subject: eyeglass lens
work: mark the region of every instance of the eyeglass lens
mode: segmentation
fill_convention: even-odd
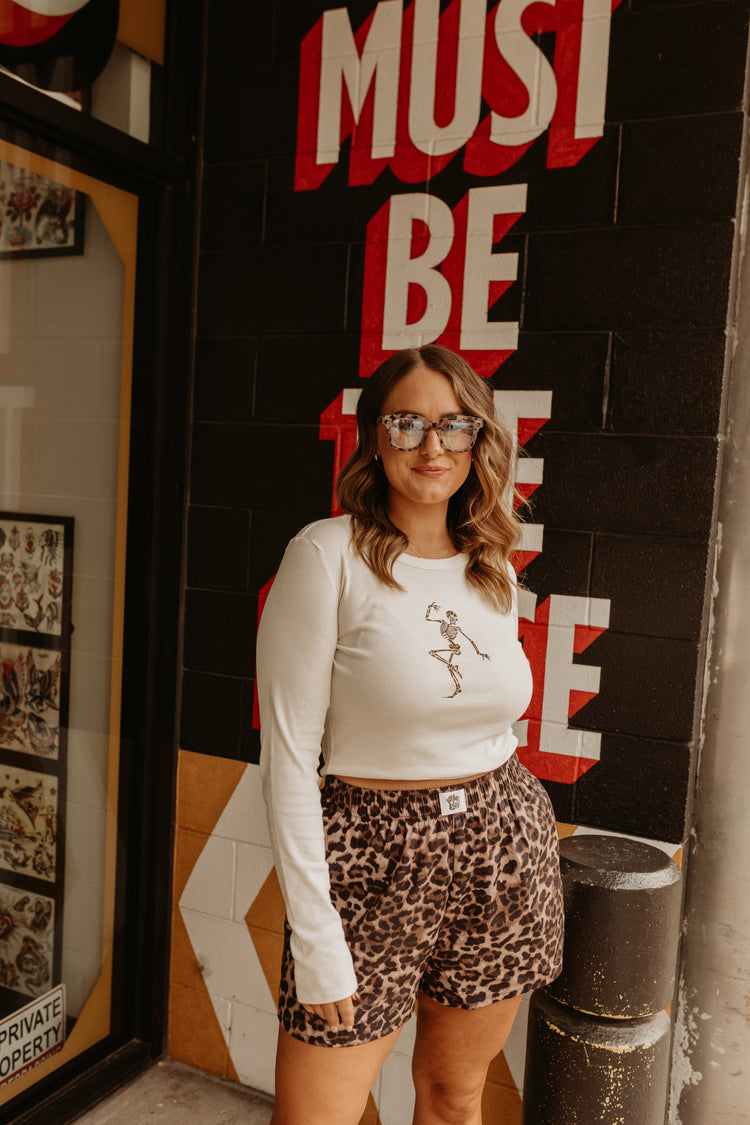
[[[389,437],[394,445],[405,450],[414,450],[422,445],[430,429],[435,428],[442,445],[451,452],[468,451],[474,444],[476,430],[473,418],[457,418],[443,419],[434,425],[420,416],[402,416],[392,418],[388,424]]]

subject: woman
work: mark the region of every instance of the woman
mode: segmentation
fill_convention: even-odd
[[[512,441],[495,420],[490,390],[461,357],[436,344],[392,355],[364,385],[357,411],[358,443],[337,484],[342,516],[303,528],[288,547],[263,614],[258,640],[263,782],[275,859],[288,911],[279,1008],[275,1125],[357,1125],[375,1078],[419,998],[413,1065],[417,1125],[444,1122],[481,1123],[481,1092],[490,1060],[502,1049],[523,993],[549,982],[560,972],[562,911],[554,815],[543,788],[517,761],[511,724],[526,710],[531,694],[531,673],[517,637],[515,577],[508,560],[520,532],[512,510]],[[322,751],[326,780],[320,800],[318,765]]]

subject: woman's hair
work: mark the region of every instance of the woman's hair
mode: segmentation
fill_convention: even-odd
[[[343,467],[336,484],[339,507],[352,516],[353,542],[356,550],[378,578],[393,589],[402,589],[393,574],[394,561],[408,547],[408,537],[391,522],[388,513],[388,483],[381,461],[374,458],[378,451],[377,420],[392,388],[410,372],[421,367],[446,376],[463,410],[484,420],[473,449],[473,461],[468,478],[449,501],[447,521],[449,536],[458,551],[468,554],[467,580],[507,613],[511,609],[513,586],[506,563],[520,538],[520,523],[513,510],[513,500],[517,494],[513,482],[513,441],[508,430],[495,419],[491,390],[460,355],[433,343],[417,349],[405,349],[388,358],[366,382],[357,406],[358,441],[355,451]]]

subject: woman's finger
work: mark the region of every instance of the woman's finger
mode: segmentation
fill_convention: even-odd
[[[335,1002],[314,1005],[302,1004],[303,1009],[310,1014],[315,1015],[324,1020],[331,1029],[337,1029],[342,1025],[348,1030],[352,1030],[354,1023],[354,997],[349,997]]]
[[[337,1007],[341,1022],[347,1030],[352,1030],[354,1025],[354,1005],[351,997],[338,1002]]]

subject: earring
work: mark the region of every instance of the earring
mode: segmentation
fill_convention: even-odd
[[[374,457],[374,459],[377,463],[378,462],[381,460],[380,455],[379,453],[376,453]]]

